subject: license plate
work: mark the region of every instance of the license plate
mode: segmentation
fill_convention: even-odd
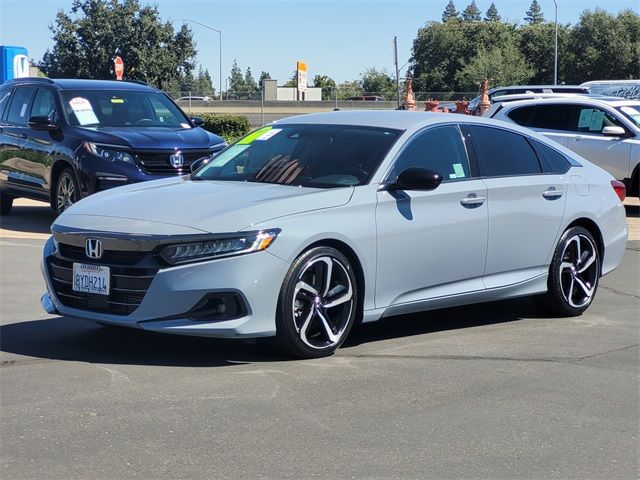
[[[73,263],[73,274],[72,287],[74,291],[102,295],[109,295],[110,287],[110,271],[109,267],[96,265]]]

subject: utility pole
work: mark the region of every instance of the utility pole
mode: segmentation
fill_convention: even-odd
[[[396,87],[397,99],[397,103],[398,109],[401,105],[400,93],[399,72],[398,64],[397,43],[397,36],[394,36],[393,45],[393,51],[395,68],[396,78]]]

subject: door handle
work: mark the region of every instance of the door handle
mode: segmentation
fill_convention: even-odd
[[[481,205],[485,202],[486,198],[483,196],[479,196],[474,193],[471,193],[466,197],[460,200],[460,204],[465,207],[472,208],[477,207]]]
[[[550,187],[550,188],[542,193],[543,197],[549,200],[554,200],[559,198],[563,195],[563,191],[555,189],[555,187]]]

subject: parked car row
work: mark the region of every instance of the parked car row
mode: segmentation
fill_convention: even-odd
[[[3,216],[10,213],[14,197],[24,197],[47,201],[59,213],[83,197],[102,190],[135,182],[190,173],[190,163],[220,150],[227,144],[220,138],[200,128],[201,120],[189,117],[163,92],[143,84],[120,81],[70,80],[54,80],[43,78],[23,78],[0,84],[0,210]]]

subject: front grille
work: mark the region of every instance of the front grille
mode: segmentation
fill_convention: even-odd
[[[73,265],[73,260],[50,255],[47,260],[49,275],[56,295],[64,305],[72,308],[118,315],[128,315],[132,313],[138,308],[158,270],[157,268],[144,268],[110,265],[110,294],[106,296],[74,291],[72,287]],[[134,252],[110,252],[114,254],[130,253]],[[70,246],[63,247],[68,251]],[[91,261],[91,263],[104,263]]]
[[[211,151],[207,150],[185,151],[180,152],[184,159],[184,165],[180,168],[176,168],[171,165],[169,157],[177,152],[171,150],[164,151],[138,151],[133,153],[140,168],[146,173],[152,175],[181,175],[190,173],[190,169],[191,163],[200,158],[211,155]]]
[[[61,243],[59,245],[60,256],[81,263],[89,263],[109,266],[113,264],[120,265],[135,265],[144,259],[148,252],[142,251],[121,251],[105,250],[100,259],[88,259],[85,252],[85,248]]]

